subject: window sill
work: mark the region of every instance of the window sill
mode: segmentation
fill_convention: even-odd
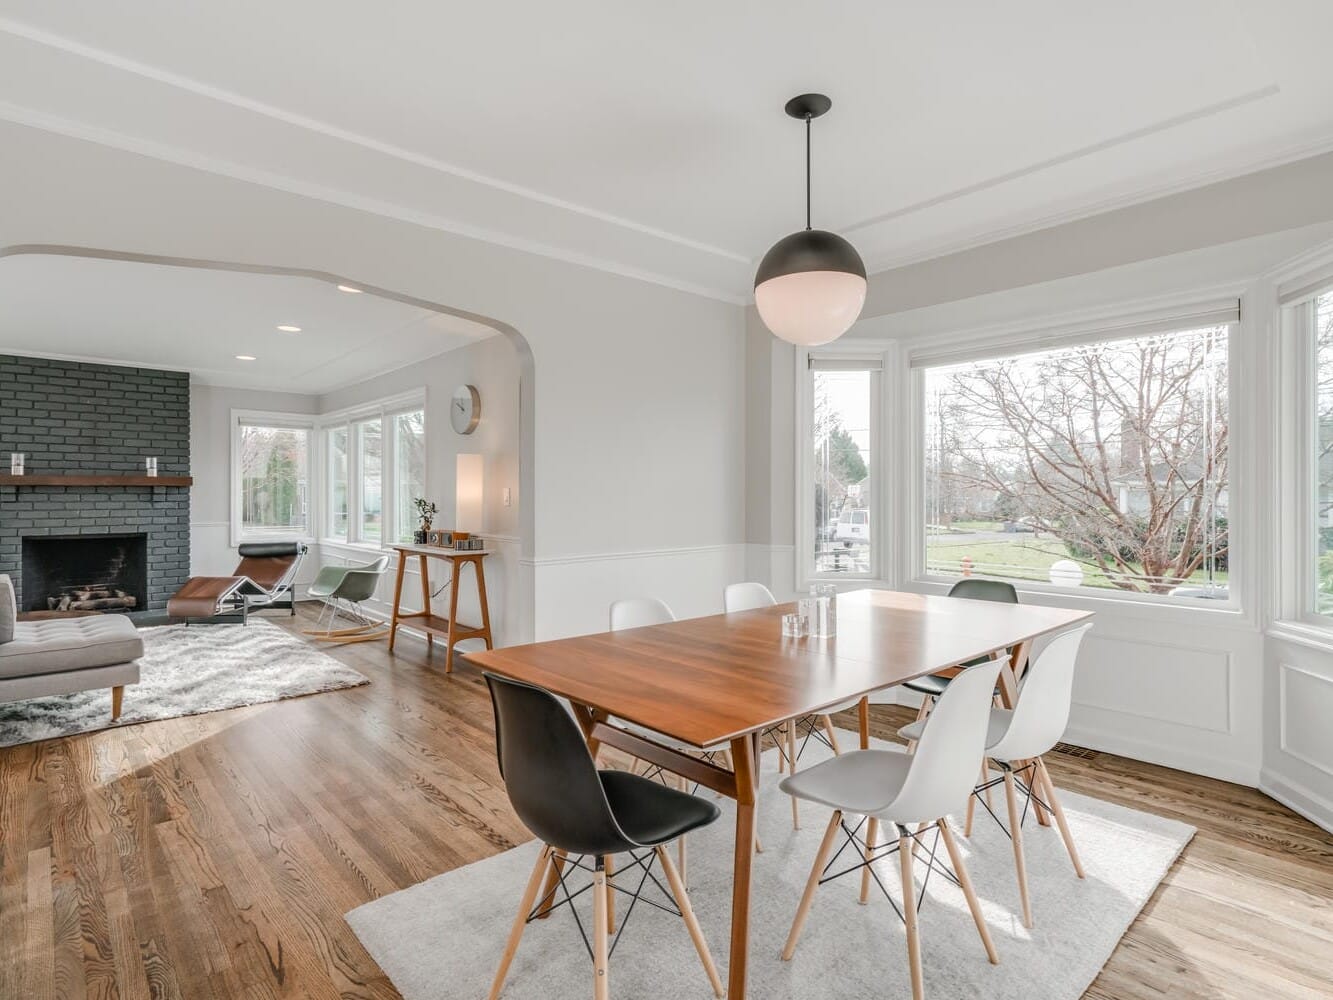
[[[299,543],[307,545],[319,544],[313,536],[296,534],[278,534],[249,535],[233,535],[231,540],[233,548],[243,544],[266,543]]]
[[[1186,620],[1196,623],[1202,618],[1208,618],[1220,628],[1257,628],[1258,624],[1235,601],[1210,601],[1185,597],[1137,595],[1086,587],[1073,588],[1044,585],[1031,581],[1007,581],[1013,583],[1020,595],[1020,600],[1029,603],[1063,605],[1099,612],[1128,615],[1157,620]],[[927,593],[944,594],[960,578],[925,576],[910,581],[904,588]]]
[[[321,546],[350,549],[358,551],[380,553],[391,548],[391,545],[377,542],[350,541],[342,539],[326,538],[319,541]]]
[[[1333,624],[1323,625],[1308,621],[1294,620],[1280,620],[1272,622],[1266,632],[1268,637],[1297,644],[1323,652],[1333,653]]]

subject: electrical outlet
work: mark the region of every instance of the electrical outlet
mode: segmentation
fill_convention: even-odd
[[[506,508],[512,506],[512,496],[510,487],[505,487],[503,491],[503,504]]]

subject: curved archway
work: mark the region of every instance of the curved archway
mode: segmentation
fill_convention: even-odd
[[[505,338],[515,353],[519,372],[519,496],[520,554],[516,585],[519,601],[515,611],[518,635],[522,641],[531,641],[535,623],[533,563],[535,552],[535,465],[534,460],[535,430],[535,363],[533,353],[526,339],[516,328],[498,319],[358,280],[354,275],[346,275],[308,268],[182,257],[56,244],[16,244],[0,248],[0,258],[40,255],[94,259],[174,267],[310,279],[332,285],[349,285],[364,293],[406,305],[462,319],[491,329]]]

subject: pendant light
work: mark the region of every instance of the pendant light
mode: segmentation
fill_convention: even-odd
[[[766,326],[780,339],[802,346],[816,346],[831,342],[847,331],[859,316],[865,300],[867,284],[864,264],[852,244],[836,234],[811,228],[810,142],[812,121],[829,111],[832,100],[821,94],[803,94],[785,104],[786,114],[806,123],[806,228],[781,239],[765,254],[756,273],[754,290],[757,309]]]

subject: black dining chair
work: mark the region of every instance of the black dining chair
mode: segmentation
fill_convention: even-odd
[[[955,581],[947,596],[968,599],[1013,604],[1019,603],[1016,590],[1012,584],[1004,581],[974,578],[966,578]],[[902,687],[925,696],[918,719],[925,718],[934,702],[944,692],[952,678],[939,675],[927,675],[903,683]],[[960,665],[967,668],[988,661],[991,657],[985,656]]]
[[[486,673],[494,708],[498,762],[510,801],[520,818],[542,844],[497,969],[490,997],[498,998],[527,922],[568,904],[593,961],[595,1000],[609,998],[608,958],[639,901],[681,915],[716,996],[723,997],[723,988],[682,881],[664,845],[715,821],[721,813],[712,802],[626,771],[598,770],[577,723],[553,695],[542,689]],[[568,880],[574,869],[592,873],[593,920],[591,945],[572,900],[587,887],[570,891]],[[615,886],[613,858],[626,854],[641,873],[633,890]],[[615,927],[613,892],[623,893],[631,899],[618,931]],[[671,905],[664,905],[642,894],[651,881]],[[655,863],[661,865],[670,887],[669,893],[651,872]],[[539,902],[539,890],[549,875],[548,888]],[[564,896],[555,903],[557,890]]]

